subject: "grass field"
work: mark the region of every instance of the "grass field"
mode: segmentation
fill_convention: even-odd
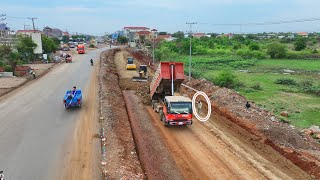
[[[286,121],[290,121],[294,125],[301,128],[307,128],[313,125],[320,125],[320,96],[303,93],[298,86],[292,86],[277,84],[274,82],[280,78],[286,78],[293,79],[298,83],[307,80],[312,80],[315,86],[320,86],[320,60],[262,60],[246,62],[246,60],[241,60],[241,62],[232,62],[228,64],[224,64],[220,62],[216,63],[217,59],[218,58],[202,57],[193,56],[193,71],[199,76],[207,79],[213,81],[218,74],[225,70],[231,70],[239,81],[243,83],[244,87],[235,89],[241,94],[245,96],[248,100],[253,101],[261,107],[273,112],[280,118]],[[280,116],[281,111],[289,111],[289,118],[287,118]],[[178,58],[185,63],[188,70],[188,56]],[[250,87],[256,84],[260,84],[261,90],[256,90]],[[293,74],[284,74],[283,69],[295,71]],[[239,65],[239,67],[232,65],[234,64]],[[238,71],[241,70],[248,70],[248,72],[244,71]]]

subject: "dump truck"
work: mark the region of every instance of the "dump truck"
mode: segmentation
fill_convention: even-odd
[[[79,44],[78,46],[77,44],[77,50],[78,54],[85,54],[85,48],[83,44]]]
[[[164,124],[165,126],[178,125],[191,125],[193,116],[192,111],[192,102],[190,98],[183,96],[179,96],[175,95],[175,90],[179,90],[180,87],[184,80],[184,70],[183,63],[177,62],[161,62],[158,67],[151,82],[149,91],[150,91],[151,104],[153,109],[160,114],[160,119]]]
[[[136,64],[134,64],[134,59],[132,57],[128,57],[127,60],[126,69],[129,70],[135,70],[136,68]]]

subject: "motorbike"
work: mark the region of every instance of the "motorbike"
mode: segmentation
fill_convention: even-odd
[[[93,66],[93,60],[90,60],[91,66]]]

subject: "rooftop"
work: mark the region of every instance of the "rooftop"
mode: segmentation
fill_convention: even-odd
[[[141,29],[145,30],[150,29],[146,27],[134,26],[126,26],[128,27],[124,27],[123,29],[127,29],[136,30],[141,30],[139,29],[143,30]]]
[[[140,31],[136,33],[139,35],[148,35],[152,32],[148,31]]]

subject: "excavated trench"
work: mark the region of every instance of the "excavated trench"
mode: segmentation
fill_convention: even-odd
[[[194,119],[194,125],[185,127],[177,127],[165,128],[157,115],[148,104],[148,83],[135,82],[131,82],[131,77],[137,72],[125,70],[126,58],[130,54],[123,50],[111,50],[114,52],[105,54],[105,83],[110,89],[109,93],[104,95],[109,101],[108,108],[113,117],[107,119],[103,124],[108,127],[111,132],[107,141],[109,148],[117,144],[118,135],[128,140],[120,143],[122,148],[130,148],[126,151],[139,155],[132,159],[123,155],[122,151],[116,153],[112,153],[107,157],[114,168],[108,168],[108,177],[122,177],[117,169],[124,161],[127,168],[127,177],[154,179],[219,179],[223,178],[234,179],[310,179],[310,176],[302,170],[265,143],[261,142],[261,138],[240,127],[235,123],[218,114],[215,112],[207,123],[201,123]],[[125,127],[117,128],[119,120],[125,124]],[[134,164],[140,168],[132,168]]]

